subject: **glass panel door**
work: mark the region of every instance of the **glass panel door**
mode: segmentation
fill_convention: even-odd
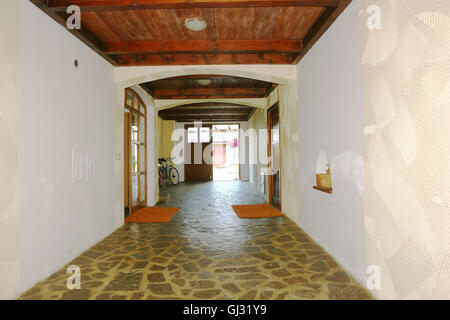
[[[147,206],[147,169],[146,120],[146,108],[137,94],[132,89],[126,89],[125,100],[125,107],[126,111],[129,115],[129,134],[124,136],[128,139],[124,144],[129,146],[129,158],[128,156],[129,170],[125,178],[130,183],[124,183],[129,186],[129,195],[125,199],[125,212],[132,214],[141,208]]]

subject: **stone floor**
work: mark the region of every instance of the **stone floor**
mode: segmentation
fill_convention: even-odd
[[[286,217],[247,220],[237,218],[232,209],[231,204],[251,204],[264,202],[264,198],[248,183],[234,181],[191,184],[165,187],[161,194],[161,206],[178,206],[180,210],[168,224],[131,224],[125,225],[72,261],[66,266],[22,295],[20,299],[371,299],[366,291],[356,282],[320,247],[315,243],[297,226]],[[81,290],[67,290],[66,283],[68,276],[65,269],[69,265],[78,265],[81,270]]]

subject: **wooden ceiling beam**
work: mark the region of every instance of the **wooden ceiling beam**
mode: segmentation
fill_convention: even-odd
[[[211,95],[195,96],[179,95],[157,96],[156,99],[161,100],[169,100],[174,99],[179,100],[184,99],[182,100],[197,99],[197,100],[204,99],[257,99],[261,98],[261,95],[257,94],[237,94],[233,95],[215,94],[209,94]]]
[[[256,99],[261,98],[261,96],[256,94],[250,94],[246,95],[214,95],[192,96],[182,95],[176,96],[178,95],[162,96],[155,98],[157,99],[164,100],[168,100],[172,99],[179,100],[184,99],[182,100],[195,99],[253,99],[251,98]]]
[[[89,47],[106,60],[110,63],[115,66],[118,64],[118,60],[114,57],[109,56],[103,52],[104,44],[102,40],[101,40],[90,31],[86,28],[82,28],[79,30],[76,29],[72,30],[67,29],[66,25],[66,21],[67,17],[63,13],[59,13],[49,10],[47,3],[47,0],[29,0],[48,15],[54,20],[65,28],[76,37]]]
[[[156,96],[184,95],[193,96],[202,95],[200,96],[207,95],[245,95],[252,94],[263,95],[267,92],[265,88],[189,88],[185,89],[153,89]]]
[[[191,113],[182,114],[164,113],[160,113],[160,116],[168,116],[187,117],[193,117],[212,116],[219,115],[224,116],[235,117],[233,116],[240,117],[248,117],[249,115],[249,113]]]
[[[213,121],[217,120],[224,121],[226,120],[231,121],[247,121],[248,119],[248,115],[231,116],[229,115],[196,115],[192,116],[170,115],[160,115],[160,117],[164,120],[188,121],[197,121],[195,120],[202,121]]]
[[[245,78],[227,75],[221,75],[201,74],[195,74],[193,75],[189,75],[177,76],[169,78],[163,79],[162,80],[162,81],[166,80],[178,80],[193,79],[197,79],[216,78],[231,78],[229,79],[238,78],[247,79],[249,78]],[[161,80],[155,80],[157,81],[161,81]]]
[[[208,108],[185,109],[180,109],[177,107],[171,108],[159,111],[159,115],[213,115],[217,114],[226,115],[249,115],[253,108],[243,109],[238,108],[234,109]]]
[[[249,106],[241,104],[236,103],[224,102],[216,102],[212,101],[214,102],[205,102],[191,103],[174,107],[176,108],[180,108],[201,107],[235,107],[250,108],[254,108]],[[165,110],[169,110],[167,109],[162,109]]]
[[[179,54],[162,54],[140,55],[120,55],[118,58],[120,66],[140,66],[163,65],[203,65],[226,64],[293,64],[295,54],[255,53],[225,53],[185,54],[181,53]]]
[[[218,0],[29,0],[62,26],[66,27],[67,7],[71,5],[77,5],[84,11],[160,9],[228,8],[277,7],[308,7],[325,8],[324,12],[310,28],[305,37],[301,40],[192,40],[172,41],[168,40],[129,42],[124,38],[116,42],[103,42],[107,39],[96,35],[98,30],[90,30],[83,24],[81,30],[67,30],[114,66],[199,65],[236,64],[297,64],[351,2],[351,0]]]
[[[105,54],[126,54],[179,53],[220,52],[232,52],[236,53],[255,52],[280,53],[282,52],[291,53],[299,53],[303,50],[302,40],[154,40],[150,41],[127,41],[105,42]]]
[[[230,98],[260,98],[265,96],[266,92],[266,88],[198,88],[194,89],[154,89],[152,93],[156,99],[204,99],[213,98],[217,99]]]
[[[318,7],[339,6],[339,0],[245,0],[181,0],[47,0],[49,9],[55,12],[65,12],[69,5],[77,5],[84,11],[127,10],[160,9],[178,9],[201,8],[225,8],[248,7]]]

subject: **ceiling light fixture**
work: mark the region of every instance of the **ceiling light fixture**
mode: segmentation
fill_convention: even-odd
[[[192,19],[188,19],[187,17],[184,24],[187,29],[194,31],[200,31],[206,28],[207,26],[207,25],[206,21],[196,18]]]
[[[197,79],[196,81],[199,85],[206,86],[210,85],[212,82],[212,80],[208,79]]]

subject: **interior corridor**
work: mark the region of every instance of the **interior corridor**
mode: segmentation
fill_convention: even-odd
[[[231,205],[264,203],[264,197],[249,183],[237,181],[188,183],[162,188],[160,205],[181,208],[169,223],[137,224],[126,224],[106,238],[72,261],[66,266],[22,295],[21,299],[250,299],[371,299],[366,291],[355,281],[321,248],[316,244],[295,224],[286,217],[263,219],[239,219],[234,213]],[[81,290],[67,290],[66,283],[68,276],[66,269],[70,265],[78,265],[81,271]]]

